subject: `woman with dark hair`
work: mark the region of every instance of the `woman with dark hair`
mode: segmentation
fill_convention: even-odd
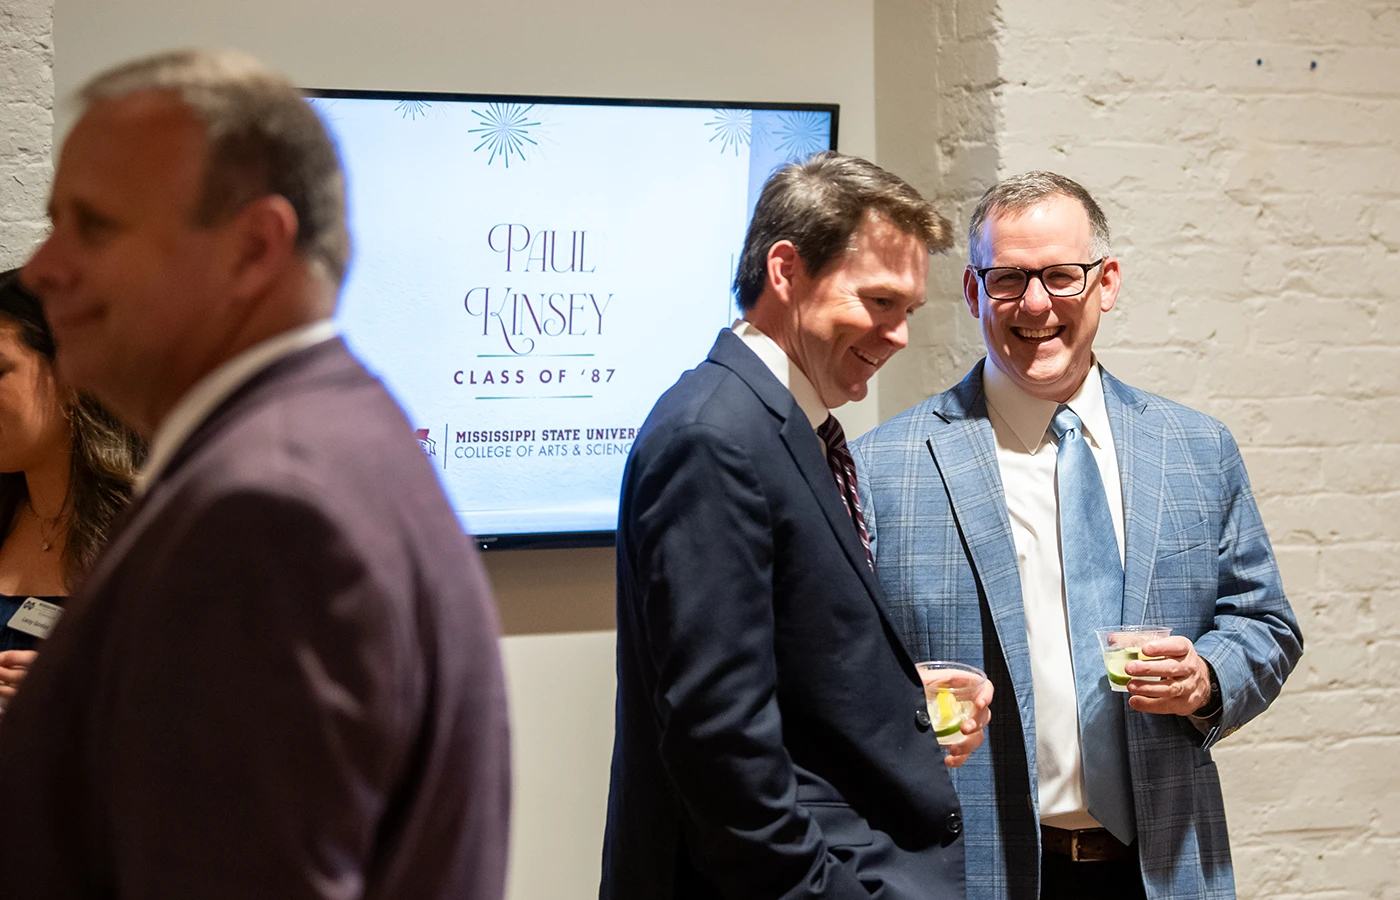
[[[38,299],[20,284],[17,269],[0,273],[0,706],[9,700],[34,659],[37,642],[48,634],[69,591],[98,554],[113,518],[128,500],[135,471],[144,455],[144,444],[92,399],[66,388],[54,374],[55,343]]]

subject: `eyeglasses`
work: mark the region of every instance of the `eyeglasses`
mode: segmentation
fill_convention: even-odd
[[[1059,298],[1076,297],[1085,290],[1088,282],[1088,273],[1103,262],[1105,258],[1101,258],[1091,263],[1063,263],[1032,270],[1015,267],[991,267],[974,269],[989,298],[1001,300],[1017,300],[1023,296],[1032,278],[1038,279],[1049,296]]]

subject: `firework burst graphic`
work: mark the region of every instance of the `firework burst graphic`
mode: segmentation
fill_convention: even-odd
[[[401,112],[402,118],[410,118],[414,120],[420,116],[426,117],[431,106],[429,102],[418,100],[403,100],[396,104],[395,110]]]
[[[752,115],[751,110],[731,109],[714,109],[715,118],[705,124],[715,130],[709,142],[720,141],[720,153],[725,153],[732,147],[737,157],[740,146],[750,146]]]
[[[471,110],[481,121],[482,127],[467,130],[471,133],[483,135],[481,142],[474,148],[473,153],[489,147],[488,166],[500,155],[508,169],[511,155],[518,156],[521,161],[525,161],[525,145],[539,146],[529,135],[529,129],[540,125],[541,121],[527,121],[533,105],[494,103],[486,106],[485,110]]]
[[[827,149],[829,142],[829,118],[827,114],[809,111],[796,111],[781,115],[770,135],[776,150],[784,156],[785,162],[804,159],[819,151]]]

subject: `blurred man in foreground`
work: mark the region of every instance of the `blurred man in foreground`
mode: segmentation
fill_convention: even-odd
[[[499,898],[503,888],[508,797],[505,705],[493,605],[481,569],[399,409],[345,349],[329,321],[348,259],[342,174],[326,129],[289,83],[239,56],[178,53],[138,61],[101,75],[80,92],[86,110],[65,143],[48,206],[53,232],[24,269],[25,280],[43,299],[57,339],[59,372],[72,384],[91,391],[152,443],[132,513],[79,592],[0,728],[0,808],[21,825],[0,844],[0,894],[13,897],[278,898]]]

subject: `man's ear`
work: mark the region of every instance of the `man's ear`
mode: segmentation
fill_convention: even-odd
[[[976,318],[980,318],[980,298],[978,278],[973,267],[969,264],[965,269],[963,276],[963,295],[971,313]]]
[[[282,274],[296,253],[298,217],[290,202],[280,195],[271,194],[254,199],[240,211],[231,224],[235,242],[232,249],[231,274],[235,291],[241,298],[259,295]]]
[[[1102,313],[1109,312],[1114,306],[1121,287],[1122,278],[1120,265],[1117,259],[1113,257],[1107,257],[1102,264],[1102,273],[1100,277],[1100,291],[1099,306]]]
[[[791,302],[794,280],[801,275],[805,275],[805,268],[794,244],[788,240],[781,240],[771,245],[766,258],[767,283],[784,304]]]

